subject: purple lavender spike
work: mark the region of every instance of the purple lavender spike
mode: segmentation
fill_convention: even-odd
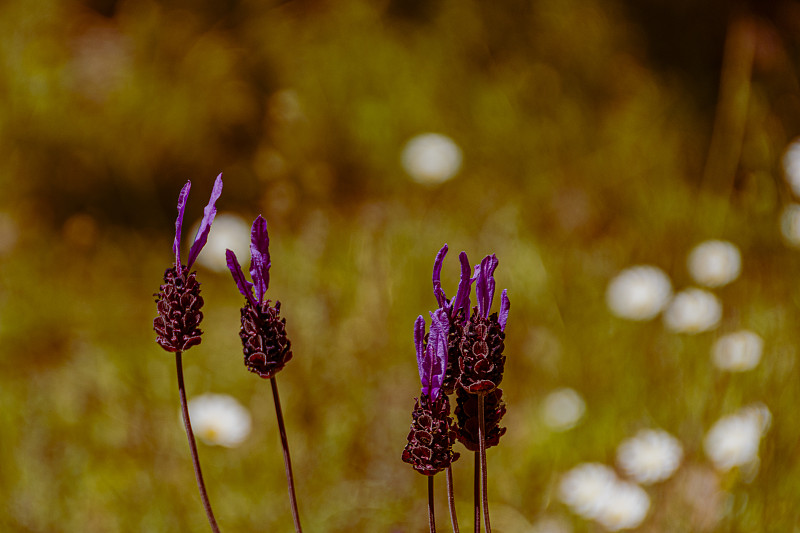
[[[216,178],[208,204],[204,209],[204,215],[194,241],[191,247],[187,261],[187,266],[191,267],[202,249],[206,243],[208,238],[212,223],[216,214],[216,202],[220,196],[223,188],[222,175],[221,172]]]
[[[448,246],[446,243],[437,254],[434,264],[433,275],[433,291],[440,308],[445,307],[447,300],[446,296],[441,286],[441,271],[444,259],[448,250]]]
[[[508,315],[510,308],[510,302],[507,295],[507,289],[504,289],[501,294],[501,304],[498,318],[498,322],[501,328],[501,331],[504,331],[507,323]]]
[[[414,340],[418,365],[418,370],[421,380],[424,379],[426,356],[424,347],[425,325],[424,318],[420,315],[416,320],[414,326]]]
[[[247,298],[254,309],[258,310],[258,303],[253,296],[252,290],[253,284],[247,281],[240,265],[233,251],[226,249],[226,255],[227,265],[240,292],[243,295]]]
[[[191,182],[187,181],[180,192],[177,206],[178,212],[178,216],[176,222],[176,232],[173,247],[173,251],[175,255],[176,270],[179,274],[181,270],[180,251],[180,246],[182,225],[184,216],[185,207],[191,187]]]
[[[260,215],[254,220],[251,231],[251,261],[250,272],[254,282],[256,299],[262,303],[269,284],[269,271],[271,264],[269,252],[269,238],[267,230],[267,221]]]

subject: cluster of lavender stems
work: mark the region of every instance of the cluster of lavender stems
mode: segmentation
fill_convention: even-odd
[[[495,290],[494,271],[499,263],[494,254],[487,256],[472,271],[465,252],[460,253],[461,277],[456,296],[448,301],[441,286],[441,270],[448,248],[446,243],[436,256],[433,274],[433,286],[439,309],[431,313],[430,333],[425,335],[425,322],[422,316],[416,319],[414,334],[420,378],[422,383],[421,396],[417,401],[412,416],[413,420],[402,459],[428,478],[428,503],[430,532],[435,532],[433,476],[442,470],[446,471],[449,509],[454,533],[459,531],[454,502],[452,465],[460,456],[451,450],[454,440],[458,440],[474,453],[474,531],[479,533],[482,509],[486,533],[491,533],[487,490],[488,476],[486,461],[486,448],[497,444],[506,430],[498,425],[506,410],[499,385],[502,380],[505,362],[504,349],[505,328],[510,307],[506,289],[502,293],[499,313],[489,314]],[[457,426],[449,415],[449,402],[447,395],[456,392],[458,399],[456,410]],[[476,289],[477,306],[471,307],[469,295],[474,282]]]
[[[182,355],[187,349],[200,343],[202,331],[198,328],[203,317],[201,310],[204,303],[195,272],[189,272],[198,255],[206,243],[216,212],[216,202],[221,194],[223,185],[221,174],[215,180],[209,202],[189,253],[186,265],[182,265],[180,251],[181,233],[185,207],[192,182],[186,182],[179,195],[175,237],[173,245],[175,264],[164,272],[164,282],[156,296],[158,315],[154,320],[157,343],[167,351],[175,353],[178,385],[182,416],[189,444],[196,480],[208,521],[213,532],[220,532],[210,504],[201,469],[187,404],[182,365]],[[270,255],[266,221],[260,216],[254,220],[251,232],[251,276],[254,282],[247,281],[235,256],[229,249],[226,253],[228,265],[238,289],[245,297],[245,305],[241,310],[241,327],[240,331],[246,367],[263,378],[270,379],[284,460],[292,515],[296,533],[302,533],[296,497],[288,443],[277,386],[276,375],[292,357],[291,344],[285,332],[285,319],[280,319],[280,302],[273,304],[264,298],[269,282]]]

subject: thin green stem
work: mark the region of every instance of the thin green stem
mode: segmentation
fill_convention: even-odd
[[[186,397],[182,365],[182,351],[175,352],[178,384],[181,406],[182,415],[185,428],[190,447],[195,474],[200,494],[211,529],[215,533],[219,533],[219,529],[210,504],[204,482],[199,461],[197,449],[195,440],[191,425]]]
[[[430,533],[436,533],[435,520],[434,507],[433,484],[433,476],[426,476],[428,480],[428,501],[429,521]]]
[[[446,475],[447,483],[448,499],[453,533],[460,533],[458,523],[455,505],[453,482],[452,465],[448,466]]]
[[[486,533],[492,533],[489,516],[488,499],[487,489],[488,483],[488,477],[486,461],[485,432],[484,399],[484,393],[480,392],[478,396],[479,437],[480,464],[482,483],[482,491],[483,509],[485,528]]]
[[[296,533],[302,533],[299,516],[295,492],[294,481],[288,444],[277,386],[276,377],[274,376],[270,379],[272,389],[276,413],[283,453],[291,507],[294,524]]]

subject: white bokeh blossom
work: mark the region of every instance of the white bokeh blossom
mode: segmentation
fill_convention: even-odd
[[[727,285],[739,277],[741,270],[741,255],[738,247],[728,241],[710,240],[701,243],[692,249],[688,257],[687,264],[689,272],[694,280],[701,285],[713,288]]]
[[[662,430],[647,429],[640,431],[633,437],[622,442],[617,450],[617,463],[622,471],[629,477],[640,484],[647,485],[666,480],[671,476],[679,466],[683,457],[683,449],[681,443],[672,435]]]
[[[541,406],[541,416],[544,423],[553,431],[565,431],[574,427],[584,415],[586,407],[585,402],[581,396],[574,390],[570,388],[561,388],[550,393],[544,400]]]
[[[787,182],[796,196],[800,197],[800,137],[790,143],[786,149],[783,156],[782,161],[784,171],[784,175]]]
[[[612,486],[610,494],[602,511],[596,519],[607,531],[616,531],[637,528],[645,519],[650,507],[650,499],[647,493],[636,484],[623,481],[618,481]]]
[[[719,369],[734,372],[741,372],[750,370],[756,367],[760,361],[762,355],[764,340],[757,334],[748,330],[742,330],[724,335],[717,339],[712,347],[712,361]]]
[[[742,409],[736,413],[724,417],[717,421],[706,435],[703,444],[706,455],[710,458],[716,468],[721,471],[727,471],[735,467],[744,467],[758,461],[758,452],[760,441],[770,424],[771,414],[763,404],[756,404]]]
[[[722,316],[722,306],[718,298],[711,292],[696,288],[688,288],[676,294],[663,315],[664,322],[668,329],[676,332],[693,334],[714,329],[718,326]]]
[[[785,207],[782,212],[780,222],[781,232],[785,242],[793,247],[800,248],[800,204],[793,203]]]
[[[653,266],[646,265],[630,267],[622,271],[611,280],[606,291],[606,302],[612,313],[619,317],[632,320],[644,321],[654,318],[668,303],[672,294],[672,287],[669,277],[660,269]]]
[[[650,505],[650,500],[646,492],[637,485],[619,479],[613,469],[600,463],[583,463],[564,474],[560,482],[558,491],[559,499],[570,507],[573,512],[584,518],[597,521],[608,531],[637,528],[647,515]]]
[[[433,185],[449,180],[459,171],[462,161],[462,152],[456,143],[450,138],[444,135],[436,133],[428,133],[415,136],[407,142],[402,151],[401,158],[401,164],[413,180],[419,183]]]
[[[244,441],[251,431],[251,416],[248,410],[244,407],[233,397],[222,394],[207,393],[193,398],[187,403],[194,434],[207,444],[229,447],[236,447]]]
[[[230,249],[239,257],[248,255],[250,247],[250,232],[251,228],[244,219],[237,215],[229,213],[218,213],[215,218],[213,227],[208,237],[208,241],[197,257],[197,262],[209,269],[218,272],[228,272],[226,257],[226,249]],[[188,235],[191,243],[200,225],[200,219],[193,226]]]

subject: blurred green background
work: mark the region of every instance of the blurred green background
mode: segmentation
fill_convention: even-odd
[[[176,197],[187,178],[193,182],[184,232],[200,217],[215,175],[224,172],[225,189],[217,207],[250,221],[260,212],[269,220],[272,257],[270,297],[281,300],[295,356],[279,377],[303,523],[307,532],[426,532],[425,480],[400,460],[419,384],[412,341],[413,320],[435,307],[430,280],[434,256],[443,243],[451,245],[442,280],[449,296],[456,290],[458,252],[466,249],[473,264],[489,252],[498,254],[497,289],[508,288],[512,306],[506,341],[506,436],[489,453],[489,489],[496,532],[543,531],[543,519],[556,519],[568,531],[597,531],[600,527],[572,515],[555,497],[559,475],[584,460],[613,464],[616,445],[642,427],[662,427],[680,439],[685,451],[684,468],[708,471],[729,502],[706,527],[710,531],[793,531],[800,517],[798,317],[800,255],[780,239],[780,211],[793,200],[781,168],[781,154],[800,129],[800,5],[792,1],[751,2],[553,0],[480,2],[471,0],[107,1],[6,1],[0,7],[0,366],[0,530],[26,532],[207,531],[178,412],[174,359],[154,343],[154,293],[171,261]],[[269,384],[244,370],[237,331],[242,300],[228,274],[199,267],[205,310],[203,343],[184,356],[188,394],[223,393],[236,397],[253,414],[253,434],[237,449],[198,445],[210,496],[222,531],[288,531],[292,528]],[[689,336],[669,332],[659,319],[638,324],[612,316],[603,297],[610,278],[627,266],[647,262],[667,271],[676,290],[690,285],[685,256],[696,243],[709,238],[728,239],[742,250],[742,278],[717,292],[724,308],[720,332],[749,327],[765,339],[763,362],[753,371],[730,375],[713,368],[708,353],[718,331]],[[753,480],[714,472],[702,449],[703,435],[718,418],[758,400],[773,412],[772,426],[761,443],[761,467]],[[413,182],[399,163],[405,141],[429,130],[449,136],[463,151],[461,171],[450,180],[433,186]],[[652,503],[643,531],[696,531],[674,481],[648,489]],[[586,402],[586,415],[575,429],[555,433],[541,423],[540,406],[547,393],[563,386],[577,390]],[[471,459],[465,456],[454,468],[463,529],[470,529]],[[447,530],[443,476],[437,478],[440,529]]]

